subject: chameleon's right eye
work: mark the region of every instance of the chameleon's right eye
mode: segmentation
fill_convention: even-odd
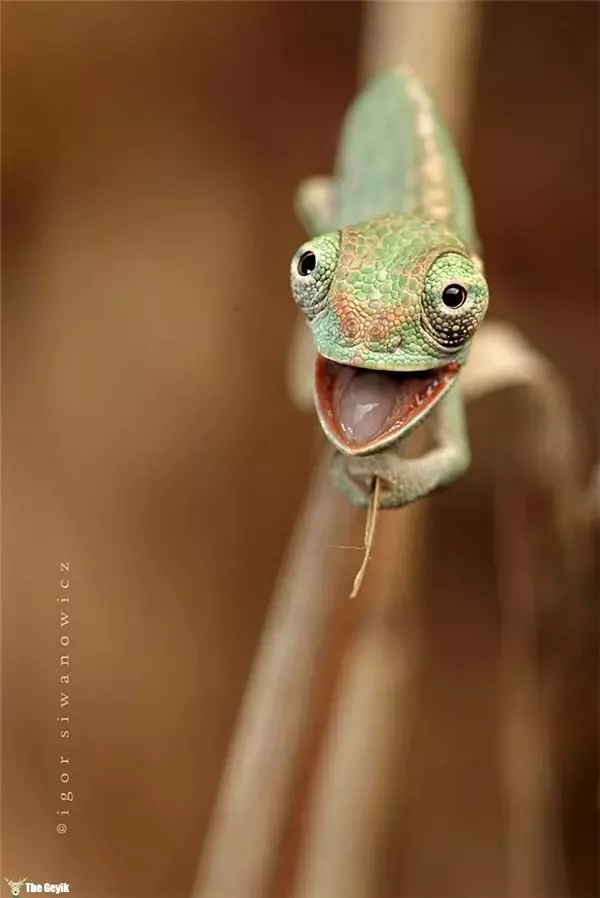
[[[447,308],[454,309],[459,308],[466,302],[468,295],[466,288],[460,284],[449,284],[444,289],[442,293],[442,301]]]
[[[335,232],[317,238],[302,246],[293,257],[291,268],[291,287],[295,302],[307,316],[310,321],[326,307],[327,301],[340,251],[340,232]]]

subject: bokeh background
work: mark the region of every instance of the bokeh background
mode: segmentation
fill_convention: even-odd
[[[357,87],[361,34],[367,4],[339,2],[105,3],[9,3],[2,8],[3,590],[2,876],[69,883],[81,898],[188,896],[230,736],[282,554],[308,480],[315,424],[294,408],[286,393],[285,358],[296,317],[288,286],[288,259],[304,236],[291,208],[295,185],[306,175],[330,172],[341,118]],[[554,364],[569,388],[584,433],[583,466],[588,473],[598,453],[598,5],[584,2],[483,3],[466,157],[493,294],[493,315],[517,325]],[[494,414],[473,412],[470,419],[476,464],[464,481],[432,503],[429,537],[440,563],[428,571],[422,597],[430,650],[404,846],[391,846],[384,895],[488,897],[506,894],[493,700],[498,640],[489,485],[476,458],[494,425]],[[577,700],[564,725],[572,742],[563,822],[572,895],[596,895],[596,658],[591,645],[578,681]],[[61,560],[71,564],[72,826],[62,839],[54,832],[58,804],[57,611]]]

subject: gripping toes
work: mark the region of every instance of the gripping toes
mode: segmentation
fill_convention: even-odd
[[[334,459],[332,471],[334,482],[345,493],[355,506],[362,508],[368,507],[375,477],[379,477],[381,482],[380,507],[385,508],[399,507],[412,501],[416,497],[412,480],[415,473],[413,460],[404,459],[388,451],[369,456],[348,457],[336,452]]]
[[[375,477],[379,477],[381,481],[380,508],[397,508],[408,504],[454,482],[468,468],[469,458],[468,451],[449,446],[430,451],[420,458],[412,459],[404,458],[390,450],[368,456],[349,457],[336,453],[333,465],[333,477],[337,485],[358,508],[367,508]]]

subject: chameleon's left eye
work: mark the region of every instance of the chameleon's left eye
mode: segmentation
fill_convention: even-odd
[[[341,238],[339,232],[334,232],[314,239],[300,248],[293,258],[291,265],[291,287],[295,301],[310,321],[326,307],[327,301],[339,255]]]
[[[458,350],[472,337],[485,315],[488,304],[488,287],[480,267],[470,257],[454,252],[445,252],[434,260],[426,275],[421,310],[421,324],[430,337],[441,347],[449,351]]]
[[[315,253],[309,250],[303,253],[299,258],[297,267],[298,273],[301,277],[306,277],[312,273],[316,267],[317,263],[317,259]]]

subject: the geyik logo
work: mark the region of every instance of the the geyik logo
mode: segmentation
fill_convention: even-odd
[[[4,877],[6,882],[7,882],[12,896],[19,896],[23,885],[26,881],[26,878],[22,880],[18,881],[14,881],[7,879],[9,878]]]
[[[70,892],[69,884],[65,882],[59,883],[35,883],[27,880],[27,878],[19,881],[14,881],[4,877],[10,888],[11,895],[16,897],[20,896],[24,884],[26,893],[47,893],[59,895]]]

